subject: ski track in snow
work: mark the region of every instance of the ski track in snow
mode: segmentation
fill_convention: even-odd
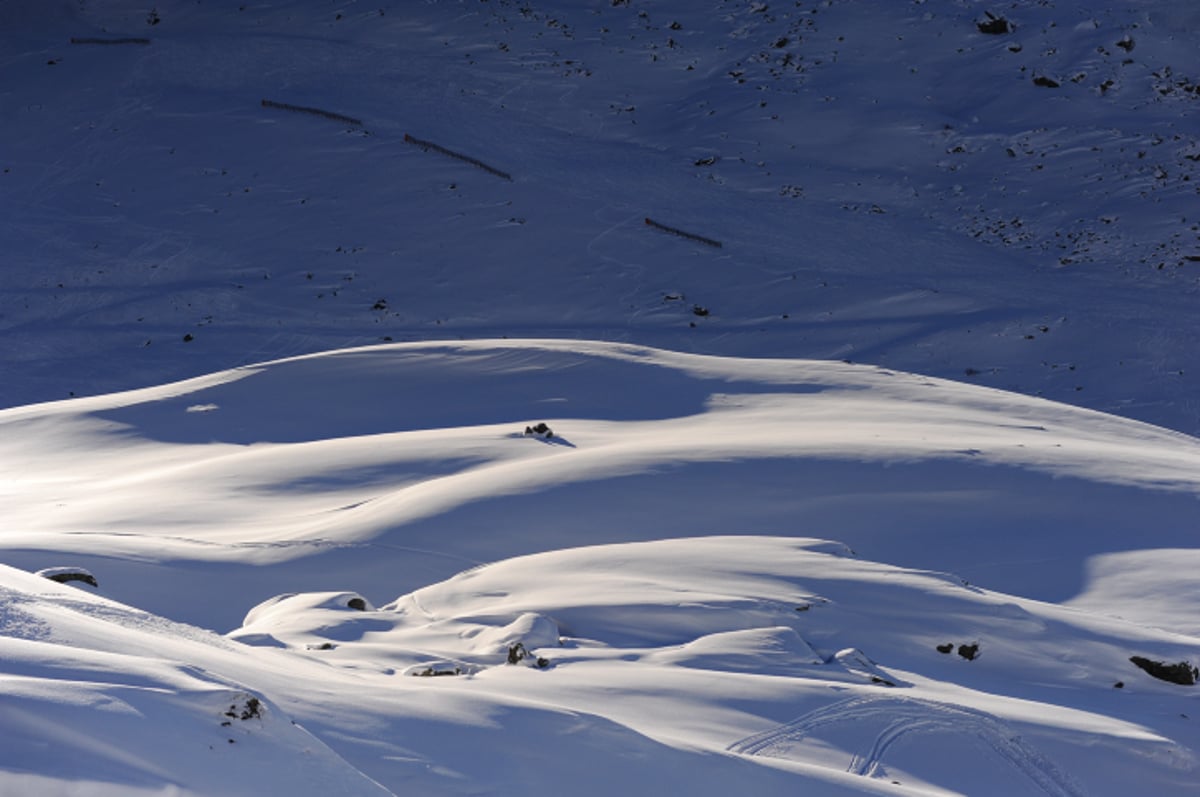
[[[802,741],[822,727],[874,720],[882,723],[883,727],[866,749],[853,754],[846,771],[852,774],[868,777],[877,775],[887,753],[896,743],[913,735],[942,732],[973,736],[986,744],[990,749],[1033,782],[1047,797],[1086,797],[1084,793],[1071,777],[1023,739],[1010,727],[985,712],[934,701],[892,697],[859,696],[840,701],[815,710],[785,724],[741,739],[728,746],[727,751],[741,755],[787,758],[789,746]]]

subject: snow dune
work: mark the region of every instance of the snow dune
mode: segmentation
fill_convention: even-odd
[[[1190,692],[1152,679],[1129,663],[1129,652],[1171,659],[1200,657],[1199,640],[969,586],[951,576],[866,562],[833,542],[769,537],[712,537],[580,548],[499,562],[407,594],[377,609],[353,593],[312,593],[276,598],[248,612],[245,626],[223,638],[8,568],[1,571],[7,632],[0,647],[10,667],[0,725],[19,746],[7,748],[2,782],[8,790],[36,786],[48,793],[134,793],[170,783],[185,794],[382,793],[464,794],[549,789],[567,777],[576,792],[745,789],[775,795],[810,787],[824,794],[1121,794],[1151,785],[1161,793],[1184,793],[1197,774],[1195,726],[1185,715]]]
[[[1200,663],[1200,527],[1200,323],[1196,299],[1200,15],[1191,0],[981,3],[477,0],[434,2],[131,3],[0,3],[0,274],[0,796],[647,794],[1193,796],[1200,778],[1197,688],[1152,677],[1155,662],[1184,681]]]
[[[194,794],[315,793],[323,783],[351,794],[545,790],[569,777],[578,793],[745,790],[774,795],[811,787],[823,793],[1123,794],[1147,787],[1181,795],[1198,774],[1191,688],[1153,680],[1129,659],[1200,662],[1195,621],[1171,594],[1137,588],[1150,581],[1187,584],[1195,525],[1200,443],[1183,434],[1034,398],[857,364],[705,357],[599,342],[482,341],[378,346],[281,360],[151,389],[1,411],[6,563],[31,571],[68,565],[94,573],[99,590],[4,569],[5,735],[27,740],[2,758],[4,788],[107,794],[172,785]],[[524,432],[541,421],[553,435]]]
[[[346,589],[334,573],[365,557],[371,562],[356,587],[379,603],[394,589],[441,579],[478,562],[580,544],[734,532],[832,536],[874,559],[956,571],[966,578],[1033,597],[1063,600],[1086,588],[1082,568],[1093,555],[1190,546],[1200,480],[1200,445],[1188,436],[1048,401],[865,366],[811,362],[700,357],[616,344],[496,341],[453,344],[395,344],[278,361],[165,387],[1,411],[10,562],[41,570],[56,550],[98,573],[121,571],[112,589],[136,589],[143,607],[218,628],[230,627],[263,592],[294,591],[297,579],[320,589]],[[198,585],[208,577],[202,563],[227,562],[227,611],[212,605],[204,618],[169,578],[156,588],[135,572],[143,560]],[[553,437],[527,436],[526,426],[547,422]],[[1074,528],[1055,527],[1068,512]]]

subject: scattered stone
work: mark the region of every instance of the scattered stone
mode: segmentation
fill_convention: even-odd
[[[954,647],[953,643],[948,643],[944,644],[935,646],[937,651],[943,654],[949,654],[953,651]]]
[[[1034,85],[1041,87],[1052,88],[1060,88],[1060,83],[1046,76],[1036,76],[1033,80]]]
[[[457,667],[451,670],[443,669],[436,669],[432,666],[422,670],[411,673],[413,677],[431,677],[456,676],[461,674],[461,670]]]
[[[510,665],[515,665],[532,658],[533,665],[540,669],[544,669],[549,666],[550,661],[543,657],[533,657],[520,641],[509,646],[507,656],[507,663]]]
[[[974,660],[978,656],[980,647],[978,643],[973,643],[969,645],[964,644],[959,646],[957,652],[963,658],[969,661]]]
[[[262,717],[262,705],[260,700],[255,697],[251,696],[246,699],[244,706],[240,710],[236,703],[231,705],[229,709],[224,714],[224,716],[245,721],[250,719]],[[223,722],[222,725],[229,725],[229,722]]]

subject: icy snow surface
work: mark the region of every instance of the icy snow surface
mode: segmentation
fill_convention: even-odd
[[[1200,12],[1191,0],[1140,2],[557,2],[93,2],[0,3],[0,674],[0,796],[625,794],[1194,795],[1200,780],[1200,687],[1157,680],[1130,659],[1200,666],[1200,351],[1198,347]],[[980,31],[1003,15],[1007,33]]]

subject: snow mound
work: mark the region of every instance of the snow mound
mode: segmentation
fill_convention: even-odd
[[[262,692],[238,682],[238,676],[261,677],[258,667],[218,637],[0,565],[0,654],[6,675],[0,681],[0,733],[6,741],[0,756],[1,793],[78,794],[115,795],[172,792],[186,795],[292,793],[388,794],[296,723]]]
[[[1199,772],[1196,730],[1183,720],[1151,719],[1153,713],[1192,701],[1194,693],[1140,673],[1130,655],[1200,661],[1200,640],[981,589],[944,574],[885,565],[843,555],[840,546],[817,540],[764,537],[709,537],[590,547],[543,553],[487,565],[405,595],[369,614],[380,630],[332,649],[321,660],[348,673],[400,674],[438,700],[490,694],[610,718],[660,742],[729,753],[793,772],[847,772],[870,781],[897,779],[922,793],[1014,794],[1035,791],[1074,796],[1136,787],[1137,777],[1113,773],[1142,759],[1173,762],[1161,781],[1167,790]],[[328,632],[326,596],[278,603],[289,644]],[[519,642],[539,664],[532,673],[504,654]],[[1095,751],[1102,750],[1107,763],[1096,770]]]
[[[1116,794],[1149,787],[1173,795],[1200,775],[1200,735],[1186,716],[1195,689],[1156,680],[1132,660],[1200,661],[1200,640],[1094,614],[986,590],[943,573],[870,562],[824,540],[763,536],[722,536],[591,546],[517,557],[472,569],[375,607],[351,590],[285,594],[261,602],[246,613],[246,625],[222,637],[10,568],[0,568],[0,653],[7,665],[0,730],[19,743],[0,754],[0,790],[46,784],[50,794],[84,781],[102,794],[170,787],[186,794],[317,793],[458,793],[501,781],[514,790],[546,790],[567,774],[557,766],[533,766],[549,758],[597,774],[579,790],[589,796],[650,783],[701,794],[743,786],[759,793],[862,794],[899,780],[904,794]]]
[[[830,537],[874,559],[958,573],[969,580],[1031,597],[1063,601],[1088,589],[1086,564],[1093,555],[1191,546],[1200,480],[1200,442],[1183,434],[1039,399],[874,367],[812,361],[717,358],[597,342],[477,341],[452,344],[394,344],[283,360],[155,389],[0,411],[0,453],[12,469],[5,496],[8,562],[35,570],[52,554],[105,573],[106,595],[221,631],[239,625],[247,606],[285,592],[355,589],[376,600],[438,580],[483,561],[578,545],[748,531],[778,535]],[[556,431],[555,445],[530,445],[520,433],[531,417],[545,417]],[[218,412],[188,413],[198,403],[218,404]],[[219,564],[220,588],[208,579]],[[1061,534],[1067,524],[1087,534]]]

